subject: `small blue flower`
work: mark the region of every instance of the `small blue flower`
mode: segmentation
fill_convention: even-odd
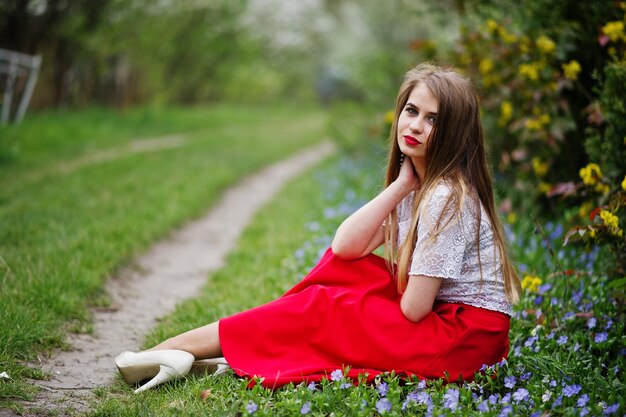
[[[334,370],[331,374],[331,380],[334,381],[339,381],[343,378],[343,374],[342,370],[338,369],[336,370]]]
[[[613,325],[613,320],[611,319],[609,319],[606,324],[604,329],[607,330],[611,329]]]
[[[577,407],[581,408],[586,406],[589,400],[589,396],[587,394],[583,394],[578,398],[577,403]]]
[[[520,380],[524,381],[530,379],[532,376],[532,372],[529,371],[524,373],[520,376]]]
[[[559,345],[563,345],[563,344],[567,343],[568,339],[568,337],[567,335],[563,335],[558,338],[556,343]]]
[[[514,387],[516,383],[516,378],[513,376],[508,376],[504,378],[504,385],[505,387],[510,389]]]
[[[566,385],[563,389],[563,396],[564,394],[568,398],[578,394],[581,390],[583,388],[579,385],[573,384],[575,385]]]
[[[392,406],[391,402],[386,398],[382,398],[376,402],[376,408],[378,412],[378,413],[382,414],[391,410]]]
[[[300,410],[300,414],[303,415],[310,413],[311,409],[311,402],[309,401],[305,403],[304,403]]]
[[[388,389],[388,384],[384,382],[381,382],[377,387],[378,392],[381,397],[385,397],[387,395],[389,388]]]
[[[495,394],[493,394],[488,397],[489,404],[496,404],[498,401],[498,396]]]
[[[529,397],[529,391],[524,388],[519,388],[518,390],[514,392],[512,396],[514,401],[518,403],[521,402],[527,401]]]
[[[548,283],[544,284],[543,284],[538,287],[538,293],[540,294],[544,294],[552,288],[552,284]]]
[[[311,391],[315,391],[316,390],[316,386],[315,382],[310,382],[307,386],[307,390]]]
[[[553,408],[558,407],[562,405],[562,395],[559,395],[555,401],[553,402],[552,407]]]
[[[505,417],[510,415],[513,411],[513,407],[509,405],[510,406],[506,406],[502,409],[500,415],[499,413],[499,417]]]
[[[245,407],[246,411],[250,414],[254,414],[258,409],[258,405],[254,402],[250,401]]]
[[[588,415],[589,413],[589,409],[586,407],[584,407],[579,410],[579,417],[584,417]]]
[[[348,389],[353,387],[353,384],[349,382],[344,382],[338,387],[341,389]]]
[[[605,332],[600,332],[595,335],[594,340],[595,343],[601,343],[607,340],[608,338],[608,334]]]
[[[477,408],[479,412],[485,413],[489,411],[488,401],[486,400],[485,400],[478,404]]]
[[[597,319],[595,317],[591,317],[587,322],[587,326],[590,330],[591,329],[595,328],[597,323]]]
[[[455,411],[458,405],[459,396],[459,392],[457,389],[449,388],[444,395],[443,400],[444,400],[443,405],[443,407],[447,408],[453,411]]]
[[[502,398],[500,402],[503,404],[507,404],[510,403],[511,399],[511,393],[506,393]]]
[[[525,341],[524,346],[527,347],[531,347],[538,339],[538,337],[536,336],[532,336]]]
[[[550,380],[549,382],[549,386],[552,387],[556,387],[557,385],[556,381],[554,380]]]
[[[619,409],[619,403],[616,403],[609,406],[604,410],[603,411],[603,415],[607,415],[616,413]]]

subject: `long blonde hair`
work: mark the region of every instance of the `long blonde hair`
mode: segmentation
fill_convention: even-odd
[[[474,203],[478,217],[475,239],[478,251],[479,266],[482,280],[482,270],[479,241],[481,204],[488,216],[493,229],[494,248],[501,263],[506,296],[513,303],[518,302],[520,285],[517,274],[509,257],[503,228],[495,208],[491,175],[486,158],[478,98],[470,82],[453,69],[443,68],[424,62],[406,73],[397,96],[394,118],[389,137],[390,145],[386,178],[386,186],[390,185],[399,175],[401,154],[397,140],[397,121],[413,89],[419,84],[426,85],[438,103],[437,120],[427,144],[425,173],[419,190],[416,194],[412,211],[412,225],[403,246],[397,248],[398,219],[396,210],[392,211],[386,223],[385,234],[385,256],[391,268],[397,261],[398,290],[402,293],[406,288],[410,263],[417,239],[417,225],[419,218],[420,203],[425,200],[437,184],[444,180],[450,187],[452,191],[440,218],[436,222],[435,230],[440,230],[446,225],[441,225],[443,214],[452,209],[460,211],[466,198]]]

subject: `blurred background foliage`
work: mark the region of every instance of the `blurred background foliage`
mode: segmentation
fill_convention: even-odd
[[[43,56],[43,67],[32,104],[34,110],[105,105],[121,108],[142,105],[195,105],[220,101],[320,103],[330,108],[330,134],[347,148],[358,149],[363,140],[381,140],[389,134],[385,114],[392,106],[401,75],[418,61],[433,60],[457,66],[472,78],[481,96],[484,119],[503,212],[511,223],[522,217],[557,219],[571,230],[564,240],[608,249],[603,271],[613,278],[624,278],[626,245],[623,234],[626,179],[626,66],[625,3],[619,1],[531,0],[521,6],[515,0],[391,0],[383,4],[375,0],[0,0],[0,47]]]

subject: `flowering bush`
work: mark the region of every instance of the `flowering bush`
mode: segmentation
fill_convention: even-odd
[[[543,7],[530,8],[534,18],[527,21],[487,19],[482,28],[475,30],[463,29],[452,56],[457,65],[465,69],[477,85],[482,97],[483,116],[500,186],[508,192],[502,210],[514,217],[521,212],[561,218],[572,228],[564,243],[582,242],[589,251],[595,246],[610,248],[612,255],[597,265],[599,272],[612,278],[623,278],[626,273],[626,241],[623,234],[625,197],[623,184],[626,179],[626,36],[624,30],[626,3],[622,2],[609,7],[578,6],[569,8],[568,25],[579,24],[596,29],[597,35],[591,39],[588,32],[569,30]],[[550,6],[550,0],[536,2]]]

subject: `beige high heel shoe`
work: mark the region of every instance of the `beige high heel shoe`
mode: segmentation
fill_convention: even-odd
[[[195,359],[193,355],[187,352],[180,350],[154,350],[156,351],[128,352],[123,352],[115,358],[116,365],[125,382],[131,384],[135,384],[145,379],[153,377],[152,379],[134,391],[135,394],[139,393],[163,383],[185,376],[189,371]]]

